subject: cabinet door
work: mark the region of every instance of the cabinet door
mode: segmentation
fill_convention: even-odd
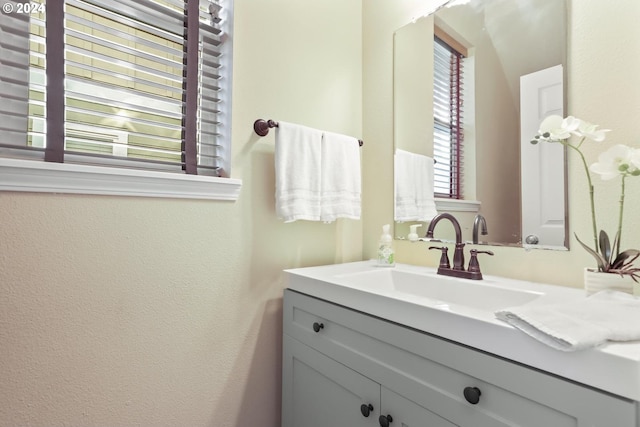
[[[380,386],[376,383],[287,335],[283,336],[283,380],[282,427],[321,427],[334,426],[367,427],[375,426],[379,415]],[[367,416],[362,415],[361,405],[372,408]]]
[[[381,392],[381,411],[382,417],[392,417],[389,426],[398,427],[456,427],[456,426],[438,415],[388,389],[382,387]],[[386,425],[382,421],[379,425]]]

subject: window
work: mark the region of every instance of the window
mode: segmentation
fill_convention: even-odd
[[[32,3],[29,13],[19,13],[18,8],[27,3],[13,2],[13,13],[0,13],[0,61],[3,70],[0,91],[0,153],[3,179],[16,180],[29,174],[15,172],[16,159],[29,162],[31,171],[56,170],[53,174],[94,173],[103,179],[128,177],[135,181],[148,182],[153,188],[143,191],[144,195],[163,195],[156,188],[169,182],[206,184],[226,181],[235,185],[240,181],[229,179],[232,2],[228,0],[71,0],[51,2]],[[182,194],[177,187],[169,196],[190,197],[199,192]],[[103,194],[110,191],[100,188],[86,192]],[[72,187],[69,192],[85,192]]]
[[[434,40],[434,156],[435,163],[434,170],[434,190],[437,197],[456,199],[462,199],[462,177],[463,109],[463,86],[462,81],[463,69],[463,55],[437,36]]]

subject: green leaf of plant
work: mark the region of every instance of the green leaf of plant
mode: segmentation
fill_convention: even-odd
[[[619,245],[620,233],[621,232],[617,231],[614,240],[612,244],[612,249],[611,254],[608,260],[610,267],[614,262],[615,258],[617,258],[619,249]]]
[[[577,236],[578,235],[574,233],[574,235],[577,240],[587,252],[591,254],[596,260],[598,267],[600,271],[608,271],[605,269],[606,263],[606,262],[602,256],[597,252],[582,242]]]
[[[611,268],[616,269],[621,269],[625,267],[625,262],[628,266],[627,260],[631,257],[631,263],[640,256],[640,250],[631,249],[621,252],[611,264]]]
[[[611,247],[608,235],[604,230],[601,230],[599,234],[599,241],[600,253],[605,261],[606,265],[605,271],[607,271],[611,261]]]

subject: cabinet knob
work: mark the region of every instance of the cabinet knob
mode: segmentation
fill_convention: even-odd
[[[465,387],[463,393],[465,398],[468,402],[472,404],[476,404],[479,402],[481,393],[480,389],[476,387]]]
[[[362,404],[360,408],[361,412],[364,417],[369,417],[370,414],[373,409],[374,409],[372,405],[370,404]]]
[[[379,423],[381,427],[389,427],[390,423],[394,420],[393,419],[391,415],[381,415],[379,418]]]
[[[324,329],[324,324],[322,323],[314,322],[313,325],[313,330],[317,333],[322,329]]]

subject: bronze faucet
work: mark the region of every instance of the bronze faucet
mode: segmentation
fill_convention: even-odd
[[[479,228],[482,235],[487,235],[488,233],[487,225],[486,220],[483,215],[477,214],[474,219],[472,237],[472,244],[479,244],[478,234]]]
[[[427,230],[426,235],[427,238],[433,238],[433,234],[436,224],[442,219],[448,219],[453,225],[455,232],[456,240],[453,261],[453,270],[464,270],[464,243],[462,243],[462,234],[460,225],[456,218],[452,215],[448,213],[442,213],[435,216],[431,221]]]
[[[462,234],[460,224],[454,216],[448,213],[442,213],[435,216],[430,222],[426,235],[427,238],[433,238],[433,234],[436,224],[442,219],[448,219],[452,224],[454,228],[456,239],[453,261],[453,268],[450,267],[447,253],[448,247],[431,247],[428,249],[440,249],[442,253],[437,273],[443,275],[476,280],[481,280],[482,276],[477,258],[477,254],[482,253],[493,255],[492,251],[479,251],[475,249],[471,250],[471,258],[468,270],[464,270],[464,243],[462,243]]]

